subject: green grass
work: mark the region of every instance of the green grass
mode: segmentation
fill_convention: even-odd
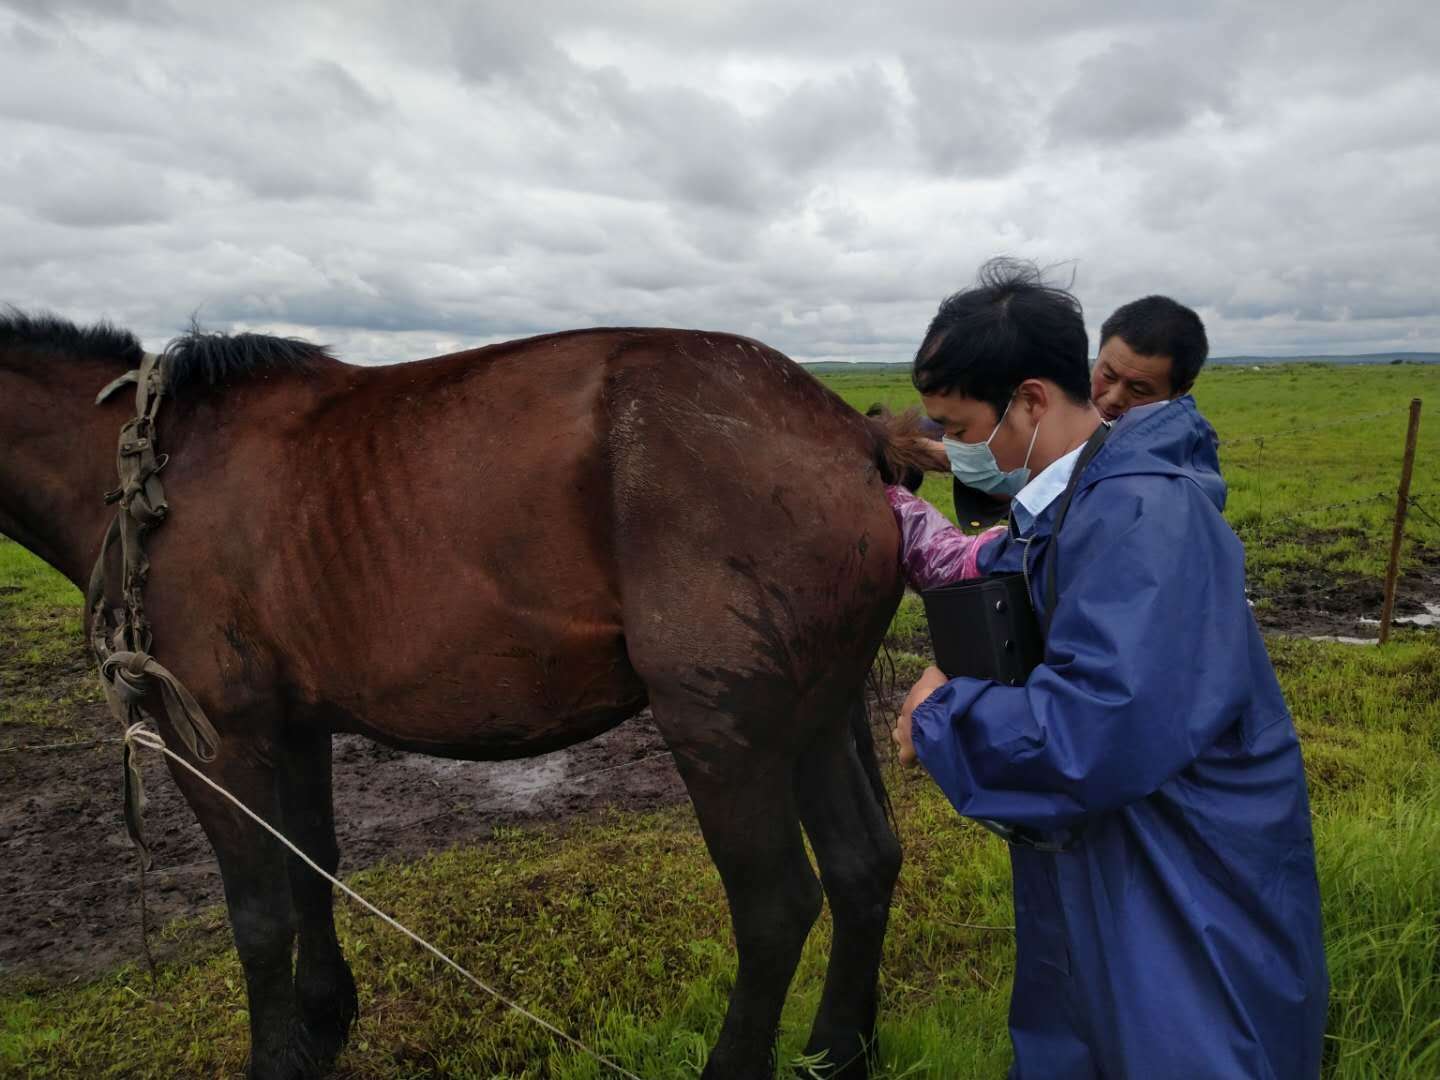
[[[490,841],[403,866],[382,866],[352,877],[355,887],[488,980],[644,1077],[691,1077],[722,1016],[734,965],[723,896],[688,808],[647,815],[612,814],[589,826],[535,831],[502,830]],[[1271,644],[1307,750],[1333,984],[1329,1078],[1433,1077],[1440,1058],[1440,874],[1440,758],[1440,658],[1434,643],[1414,638],[1382,651],[1280,639]],[[1005,1013],[1012,954],[1008,864],[1002,843],[956,816],[922,775],[889,774],[907,853],[882,972],[881,1076],[1002,1077],[1008,1060]],[[33,1076],[206,1076],[239,1068],[244,1039],[243,980],[228,948],[194,964],[165,968],[153,992],[144,973],[130,967],[86,986],[4,999],[0,1067]],[[549,1036],[499,1008],[375,920],[342,905],[341,936],[360,982],[365,1020],[343,1062],[342,1077],[494,1076],[582,1078],[602,1075],[588,1059],[552,1048]],[[823,919],[807,947],[783,1021],[782,1057],[798,1056],[821,986],[829,929]]]
[[[531,831],[499,830],[492,840],[408,864],[377,866],[350,879],[362,892],[504,991],[646,1078],[694,1077],[722,1018],[734,965],[722,891],[688,808]],[[1278,637],[1268,642],[1304,744],[1313,807],[1332,987],[1326,1080],[1429,1080],[1440,1073],[1440,652],[1434,633],[1406,632],[1384,650]],[[1228,443],[1222,454],[1232,487],[1231,515],[1249,535],[1252,574],[1377,573],[1389,523],[1352,508],[1303,520],[1319,536],[1286,534],[1279,516],[1395,484],[1405,403],[1417,392],[1440,404],[1440,368],[1216,369],[1201,381],[1201,404]],[[1013,956],[1008,862],[1002,843],[957,817],[925,777],[889,769],[906,854],[882,970],[881,1077],[1001,1078],[1010,1060],[1005,1018]],[[46,1077],[235,1075],[246,1046],[243,980],[232,950],[211,946],[208,954],[163,968],[156,986],[130,966],[83,985],[0,991],[0,1074]],[[392,931],[341,903],[340,934],[359,981],[364,1018],[339,1068],[341,1077],[544,1077],[577,1080],[607,1075],[526,1022],[502,1010]],[[23,590],[0,596],[3,678],[43,697],[22,678],[79,649],[79,627],[53,615],[75,600],[73,590],[12,545],[0,542],[0,582]],[[820,992],[830,929],[823,918],[808,943],[782,1022],[781,1061],[797,1058]],[[923,614],[912,596],[895,616],[890,638],[902,679],[927,662]],[[903,379],[841,374],[828,380],[862,408],[877,399],[902,407],[914,399]],[[1386,420],[1268,439],[1262,453],[1239,442],[1257,433],[1336,420],[1384,408],[1396,414]],[[1422,436],[1416,493],[1439,492],[1440,414]],[[0,714],[0,741],[28,720],[8,703]],[[1440,532],[1420,522],[1411,536],[1440,548]],[[947,484],[932,478],[927,493],[947,506]],[[165,934],[204,940],[180,923]],[[222,926],[218,908],[196,921]]]
[[[454,850],[409,866],[386,866],[353,876],[352,885],[480,975],[646,1077],[693,1077],[718,1029],[732,977],[732,949],[722,891],[687,807],[648,816],[615,814],[573,833],[503,831],[487,844]],[[897,1012],[915,1011],[918,1022],[895,1021],[893,1054],[899,1072],[928,1057],[945,1076],[967,1075],[972,1062],[1002,1072],[1006,1056],[1003,992],[1012,951],[1005,930],[973,930],[961,924],[1009,925],[1008,870],[1002,845],[960,821],[916,778],[896,785],[912,840],[886,966],[885,990]],[[239,965],[228,949],[196,965],[165,969],[153,991],[143,973],[129,968],[81,989],[13,998],[4,1005],[9,1026],[0,1046],[0,1065],[33,1076],[204,1076],[240,1067],[245,1025]],[[593,1062],[578,1054],[554,1051],[547,1033],[496,1006],[420,951],[367,917],[345,907],[340,914],[341,936],[361,987],[364,1020],[343,1063],[342,1076],[600,1076]],[[829,930],[822,922],[808,945],[786,1013],[783,1054],[797,1057],[819,995]]]
[[[82,596],[73,585],[12,540],[0,536],[0,742],[4,734],[32,738],[43,728],[50,738],[62,738],[70,730],[77,706],[104,701],[83,649]]]
[[[1428,403],[1429,414],[1422,413],[1412,493],[1435,520],[1413,512],[1407,525],[1407,569],[1416,569],[1415,541],[1440,549],[1440,365],[1365,366],[1294,364],[1261,368],[1217,367],[1205,370],[1197,385],[1195,399],[1222,439],[1221,463],[1230,491],[1227,518],[1247,545],[1252,580],[1312,567],[1331,574],[1381,578],[1387,557],[1411,398],[1420,397]],[[858,409],[879,401],[898,411],[919,403],[905,374],[862,373],[829,375],[823,380]],[[953,504],[948,477],[931,473],[920,493],[953,518]],[[1316,509],[1338,503],[1352,504],[1328,511]]]
[[[78,590],[69,582],[12,540],[0,535],[0,612],[4,613],[7,625],[12,616],[35,609],[79,604],[82,599]]]

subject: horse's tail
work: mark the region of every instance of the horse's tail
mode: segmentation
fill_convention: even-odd
[[[884,783],[876,750],[870,711],[863,693],[852,708],[850,726],[857,756],[875,797],[894,830],[897,824],[892,804]]]
[[[872,460],[884,483],[902,485],[913,491],[919,488],[925,471],[949,470],[937,441],[925,431],[923,414],[915,407],[897,415],[882,405],[874,405],[866,412],[864,421],[871,440]],[[868,692],[863,691],[853,707],[850,724],[857,755],[875,796],[893,827],[896,823],[892,804],[885,788],[875,745],[870,701],[884,714],[894,694],[895,670],[888,650],[882,645],[867,674],[866,684]]]
[[[867,412],[865,420],[872,442],[874,462],[885,484],[901,484],[913,491],[918,487],[925,470],[944,471],[937,441],[923,431],[924,418],[918,409],[912,408],[898,415],[877,404]]]

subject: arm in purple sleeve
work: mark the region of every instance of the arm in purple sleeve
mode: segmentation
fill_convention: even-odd
[[[975,536],[967,535],[934,507],[902,487],[887,487],[887,494],[901,531],[901,566],[911,588],[921,590],[981,576],[977,566],[978,555],[984,546],[1004,533],[1004,526],[998,526]]]

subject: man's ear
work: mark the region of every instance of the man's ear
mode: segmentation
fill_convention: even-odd
[[[1051,389],[1046,383],[1039,379],[1033,378],[1024,381],[1017,387],[1016,394],[1026,411],[1033,414],[1037,412],[1043,415],[1050,403]]]

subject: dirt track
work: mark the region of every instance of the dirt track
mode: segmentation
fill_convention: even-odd
[[[134,854],[120,818],[118,745],[107,744],[92,748],[0,757],[0,979],[47,983],[93,974],[141,956]],[[388,858],[404,858],[487,837],[496,824],[562,820],[607,807],[646,810],[685,799],[684,788],[647,712],[593,741],[541,757],[501,763],[458,762],[393,751],[351,735],[335,738],[335,787],[342,874]],[[152,926],[222,901],[220,877],[209,845],[160,760],[146,754],[147,828],[155,858],[147,895]],[[114,722],[102,707],[87,707],[75,726],[103,738],[115,735]],[[184,946],[151,934],[152,949],[160,960]]]

